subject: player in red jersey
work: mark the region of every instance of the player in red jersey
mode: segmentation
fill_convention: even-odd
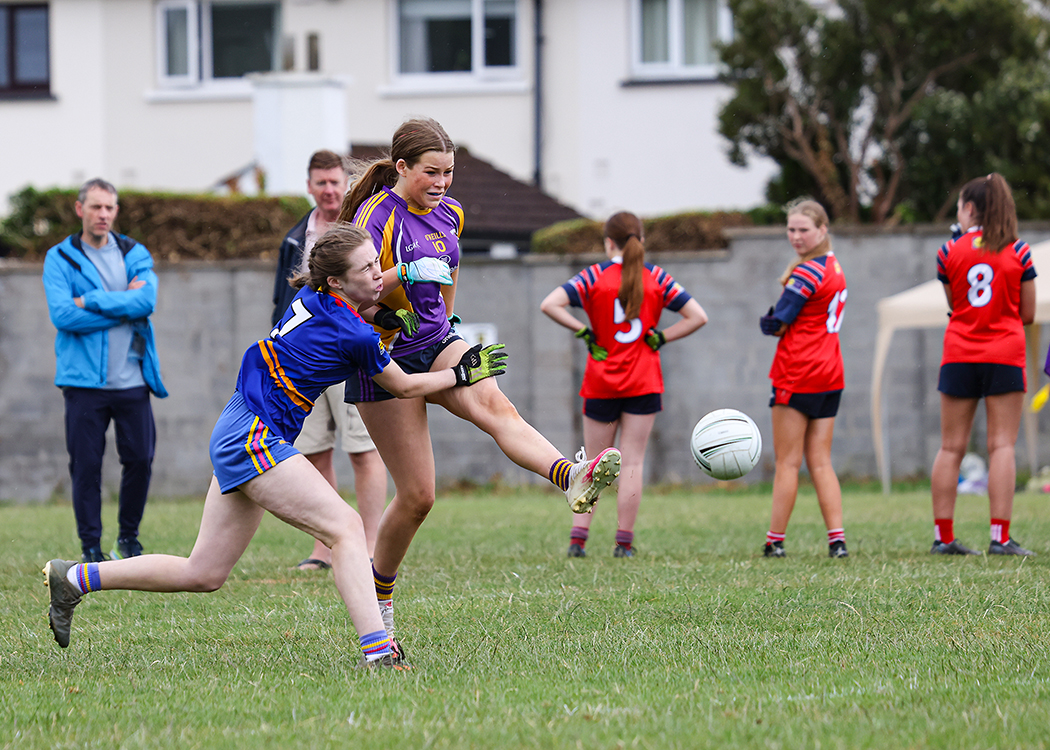
[[[1016,209],[1010,189],[1003,176],[993,173],[966,183],[956,204],[960,235],[942,246],[937,256],[938,278],[944,285],[951,317],[946,330],[938,388],[941,393],[941,444],[930,475],[935,534],[931,554],[979,554],[954,538],[953,521],[960,465],[967,448],[978,403],[984,397],[987,417],[988,479],[991,539],[988,554],[1032,555],[1009,536],[1016,476],[1015,449],[1026,387],[1024,326],[1034,320],[1036,302],[1035,271],[1027,244],[1018,239]]]
[[[828,535],[829,555],[834,558],[848,558],[843,525],[841,489],[830,459],[834,427],[844,382],[839,336],[847,294],[846,280],[830,246],[827,215],[821,204],[807,199],[788,208],[787,236],[797,255],[779,280],[785,289],[776,305],[759,321],[762,333],[780,337],[770,373],[773,389],[771,404],[776,471],[774,479],[771,521],[764,549],[765,557],[785,557],[784,543],[786,529],[797,498],[798,474],[804,457],[813,482]]]
[[[665,343],[687,336],[708,322],[702,307],[660,267],[645,262],[641,221],[633,213],[621,212],[613,215],[605,224],[604,243],[608,260],[589,267],[549,294],[540,305],[543,312],[587,342],[589,351],[581,392],[584,402],[583,428],[586,453],[593,455],[614,445],[618,431],[622,461],[617,498],[618,525],[614,553],[615,557],[633,557],[633,530],[641,500],[645,451],[664,389],[658,349]],[[568,556],[584,557],[592,515],[574,516]],[[662,312],[666,308],[683,316],[663,331],[656,329]],[[567,310],[568,306],[584,308],[591,326],[585,326]]]

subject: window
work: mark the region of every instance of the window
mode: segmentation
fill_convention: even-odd
[[[249,73],[275,70],[278,66],[280,30],[280,4],[274,1],[202,0],[161,0],[157,6],[158,48],[158,78],[163,86],[198,86],[205,82],[240,78]]]
[[[398,71],[402,76],[421,75],[454,75],[483,78],[504,77],[509,73],[517,75],[517,0],[398,0],[399,61]]]
[[[715,77],[719,62],[715,42],[728,39],[731,33],[731,17],[724,0],[635,0],[637,29],[634,73],[643,78],[682,78]]]
[[[47,5],[36,4],[14,5],[0,5],[0,95],[48,95],[50,91],[49,46],[49,9]]]

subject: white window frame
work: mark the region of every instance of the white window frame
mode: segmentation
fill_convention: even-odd
[[[683,34],[684,12],[682,0],[668,0],[668,24],[669,60],[665,62],[642,62],[642,0],[631,0],[632,23],[631,28],[632,76],[638,80],[712,79],[717,78],[721,68],[719,63],[696,65],[688,65],[684,63]],[[717,41],[729,41],[732,37],[732,16],[726,0],[714,0],[716,4]]]
[[[471,0],[471,71],[401,73],[401,0],[390,2],[391,24],[391,79],[394,85],[380,92],[387,94],[445,93],[470,90],[516,91],[525,87],[523,57],[525,39],[521,0],[513,0],[514,12],[514,64],[507,66],[485,66],[484,0]]]
[[[250,96],[250,84],[246,77],[213,79],[213,65],[211,11],[212,5],[231,5],[238,4],[237,0],[157,0],[155,22],[157,80],[160,90],[151,98],[166,99],[164,91],[179,90],[189,90],[205,94]],[[167,34],[165,12],[174,9],[183,9],[187,11],[188,25],[187,53],[190,57],[187,75],[167,75]],[[279,12],[275,40],[281,40],[282,2],[276,1]],[[278,69],[279,60],[274,59],[274,70]],[[241,0],[245,3],[254,3],[260,0]],[[274,55],[279,55],[279,49],[274,49]]]

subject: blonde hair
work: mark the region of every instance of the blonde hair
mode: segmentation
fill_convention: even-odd
[[[822,205],[813,199],[799,199],[787,205],[786,212],[788,217],[798,214],[805,216],[811,219],[817,228],[829,228],[829,219],[826,211]],[[796,267],[802,263],[817,257],[828,254],[832,251],[831,243],[829,234],[825,234],[824,240],[812,250],[801,256],[796,256],[788,265],[778,280],[782,286],[786,285]]]

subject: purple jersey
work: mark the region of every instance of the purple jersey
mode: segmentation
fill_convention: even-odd
[[[360,370],[370,377],[383,371],[391,360],[377,334],[346,301],[334,295],[304,288],[298,293],[269,337],[256,343],[245,352],[235,388],[243,396],[246,406],[280,437],[291,443],[298,436],[304,419],[312,408],[314,401],[325,388],[343,382]]]
[[[401,263],[408,263],[426,257],[437,258],[448,264],[451,270],[458,268],[460,256],[459,237],[463,228],[464,215],[461,204],[445,195],[436,208],[421,211],[409,207],[405,201],[388,188],[384,187],[358,208],[353,224],[368,230],[378,250],[381,266],[385,271]],[[440,283],[404,284],[384,298],[382,304],[392,308],[413,310],[420,318],[419,332],[409,338],[399,334],[391,349],[392,355],[396,357],[425,349],[438,342],[447,334],[450,328]],[[387,346],[396,333],[377,328]]]

